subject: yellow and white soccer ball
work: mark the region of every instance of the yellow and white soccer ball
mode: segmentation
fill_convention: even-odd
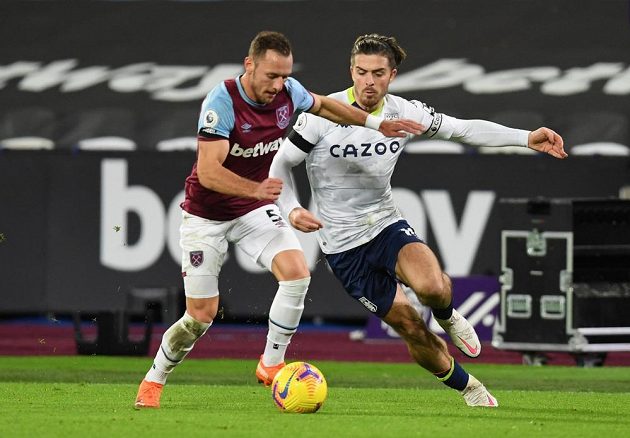
[[[323,404],[327,396],[327,383],[323,375],[320,370],[311,364],[304,362],[294,362],[287,365],[276,374],[272,384],[272,395],[274,402],[279,409],[284,412],[307,413],[313,413],[319,410]]]

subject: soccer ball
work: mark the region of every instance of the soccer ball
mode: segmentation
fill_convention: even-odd
[[[327,383],[323,375],[319,369],[309,363],[303,362],[294,362],[287,365],[276,374],[272,384],[272,393],[273,401],[280,410],[284,412],[307,413],[314,413],[320,409],[327,395]]]

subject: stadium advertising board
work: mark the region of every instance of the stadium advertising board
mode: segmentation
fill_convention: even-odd
[[[0,311],[92,311],[121,308],[130,289],[136,287],[177,287],[181,285],[178,231],[184,179],[190,170],[194,157],[192,153],[145,153],[105,154],[99,153],[7,152],[0,156],[0,204],[2,208],[2,229],[5,239],[0,245],[0,261],[3,298]],[[501,197],[590,197],[615,196],[627,181],[628,159],[605,157],[577,157],[559,162],[546,156],[409,155],[400,160],[392,188],[399,207],[415,229],[436,251],[447,272],[456,278],[474,275],[496,276],[498,271],[500,225],[494,208]],[[276,287],[273,277],[256,266],[242,253],[232,248],[222,272],[221,287],[226,316],[242,319],[256,318],[266,311]],[[361,318],[366,314],[361,306],[346,296],[327,268],[313,235],[299,233],[313,277],[305,315],[327,318]],[[304,170],[297,167],[296,172],[302,203],[309,205],[310,196]]]

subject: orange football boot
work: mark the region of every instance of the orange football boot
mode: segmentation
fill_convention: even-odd
[[[164,385],[154,382],[150,382],[144,379],[140,384],[134,406],[136,409],[145,408],[160,408],[160,399],[161,395]]]

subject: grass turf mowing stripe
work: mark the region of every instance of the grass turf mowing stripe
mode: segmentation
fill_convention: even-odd
[[[257,361],[219,360],[190,360],[183,363],[171,377],[163,395],[162,409],[135,411],[132,406],[138,384],[150,363],[150,358],[73,357],[0,357],[0,436],[194,436],[323,436],[426,436],[464,434],[495,436],[621,436],[629,429],[630,421],[625,414],[630,401],[630,370],[626,368],[531,367],[504,365],[468,365],[469,370],[485,382],[500,404],[498,409],[468,408],[456,392],[442,386],[428,373],[411,364],[383,364],[317,361],[316,365],[325,373],[330,386],[329,397],[321,411],[313,415],[282,414],[274,407],[269,390],[256,384],[253,372]]]

